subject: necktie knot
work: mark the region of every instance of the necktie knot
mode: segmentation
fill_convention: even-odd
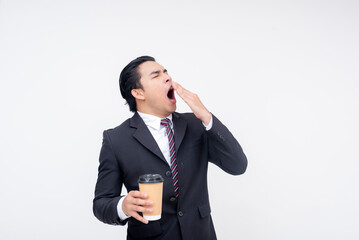
[[[162,120],[161,118],[161,125],[163,125],[167,127],[171,125],[170,124],[171,120],[167,118],[163,118]]]

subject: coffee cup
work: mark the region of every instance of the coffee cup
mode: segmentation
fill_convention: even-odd
[[[148,220],[151,221],[158,220],[161,218],[162,206],[163,183],[164,180],[160,174],[144,174],[146,175],[141,175],[138,180],[139,188],[140,192],[146,193],[148,197],[147,196],[147,200],[151,200],[154,204],[150,207],[154,210],[150,213],[146,212],[147,213],[143,213],[143,217]]]

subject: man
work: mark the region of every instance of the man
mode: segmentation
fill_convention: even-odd
[[[98,177],[93,204],[94,214],[99,220],[109,224],[124,225],[128,222],[127,239],[197,239],[201,240],[216,239],[214,228],[211,217],[207,185],[207,176],[208,162],[214,163],[229,174],[238,175],[245,172],[247,165],[247,160],[239,144],[226,127],[213,115],[208,111],[197,96],[173,81],[166,70],[151,57],[143,56],[132,61],[123,69],[120,75],[120,90],[134,116],[124,122],[116,128],[104,131]],[[160,220],[154,221],[149,221],[142,217],[142,213],[151,212],[153,203],[147,199],[146,193],[138,191],[138,176],[148,173],[162,175],[164,179],[163,188],[162,216]],[[176,108],[175,92],[187,103],[193,113],[182,114],[175,112]],[[121,196],[122,184],[127,188],[128,196]],[[169,141],[169,133],[174,133],[174,142]]]

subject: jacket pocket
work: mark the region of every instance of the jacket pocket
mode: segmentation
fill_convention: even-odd
[[[211,211],[210,206],[209,204],[205,204],[198,207],[198,208],[201,218],[204,218],[210,215]]]
[[[162,229],[159,221],[149,221],[149,223],[147,224],[140,223],[131,224],[129,221],[128,231],[129,236],[130,234],[131,239],[140,239],[154,237],[162,234]]]

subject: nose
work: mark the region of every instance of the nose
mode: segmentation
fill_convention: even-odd
[[[168,75],[166,75],[165,79],[165,83],[169,83],[168,82],[172,83],[172,78]]]

